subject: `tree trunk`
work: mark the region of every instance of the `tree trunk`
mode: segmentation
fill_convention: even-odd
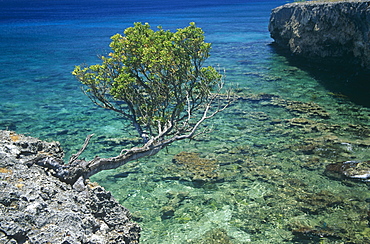
[[[158,153],[162,148],[160,144],[156,146],[148,147],[133,148],[124,153],[114,157],[106,158],[101,158],[97,156],[91,161],[79,160],[75,160],[69,164],[65,164],[61,161],[58,161],[54,158],[46,156],[41,156],[35,160],[36,164],[51,169],[51,173],[62,181],[63,181],[72,185],[80,178],[86,179],[99,172],[105,170],[114,169],[123,165],[131,161],[139,159],[148,156],[152,156]]]

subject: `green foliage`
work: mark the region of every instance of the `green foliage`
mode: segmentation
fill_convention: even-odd
[[[206,103],[217,84],[221,83],[221,75],[212,67],[202,67],[209,54],[212,44],[204,42],[204,32],[193,23],[187,27],[174,32],[163,30],[160,26],[156,32],[150,28],[149,24],[135,23],[133,27],[128,28],[124,31],[124,35],[117,34],[111,37],[112,41],[110,45],[112,51],[108,57],[101,56],[102,63],[86,67],[76,66],[72,73],[86,87],[85,92],[93,102],[103,107],[117,112],[132,121],[138,131],[141,135],[144,130],[152,136],[156,136],[165,131],[167,136],[182,133],[189,129],[189,116]]]

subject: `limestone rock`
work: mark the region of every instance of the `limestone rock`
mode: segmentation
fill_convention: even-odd
[[[48,143],[35,138],[22,136],[8,131],[0,131],[0,243],[62,243],[66,244],[79,243],[101,244],[112,243],[138,243],[140,234],[140,228],[137,224],[130,221],[130,212],[118,203],[109,192],[105,191],[101,186],[87,182],[87,187],[82,191],[77,191],[70,185],[52,176],[46,169],[34,164],[26,163],[33,160],[39,154],[46,154],[61,158],[63,152],[57,142]]]
[[[275,41],[278,46],[289,49],[293,54],[321,61],[328,58],[331,61],[335,60],[339,62],[349,62],[355,65],[360,65],[366,68],[370,68],[370,1],[337,1],[333,2],[307,1],[308,2],[291,3],[273,9],[270,18],[269,29],[271,36]]]

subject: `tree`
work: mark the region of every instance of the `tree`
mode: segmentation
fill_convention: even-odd
[[[156,32],[150,28],[149,24],[135,23],[133,27],[128,28],[124,31],[124,35],[117,34],[111,37],[112,41],[110,45],[112,51],[108,57],[101,56],[102,63],[86,67],[76,66],[72,73],[84,86],[84,92],[96,105],[116,112],[131,122],[134,127],[143,140],[143,145],[122,151],[120,155],[109,158],[103,158],[97,157],[88,162],[77,159],[89,142],[91,135],[87,137],[84,145],[78,153],[72,156],[68,164],[56,171],[60,178],[73,184],[79,177],[86,178],[102,170],[116,168],[132,160],[155,154],[168,145],[175,141],[192,138],[208,130],[197,131],[204,120],[212,117],[227,107],[233,99],[229,92],[221,94],[224,89],[223,77],[214,67],[202,67],[209,55],[211,44],[204,42],[204,32],[193,23],[187,27],[174,32],[163,30],[160,26]]]

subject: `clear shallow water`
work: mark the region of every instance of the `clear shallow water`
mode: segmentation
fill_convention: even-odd
[[[361,182],[341,181],[329,178],[323,174],[326,164],[349,160],[368,160],[370,140],[368,87],[357,87],[361,79],[350,74],[322,71],[288,59],[278,54],[272,46],[267,27],[270,10],[285,1],[199,1],[195,4],[178,1],[31,1],[0,1],[1,16],[0,21],[0,65],[0,129],[10,129],[44,139],[60,141],[68,156],[78,150],[89,133],[95,134],[84,157],[115,155],[137,139],[130,126],[110,112],[94,107],[79,89],[79,85],[70,74],[74,66],[83,63],[92,64],[98,62],[97,55],[108,52],[109,37],[139,21],[173,30],[187,26],[192,20],[204,30],[207,40],[214,44],[209,64],[218,65],[227,69],[227,81],[237,87],[245,99],[238,101],[224,113],[210,121],[214,126],[214,132],[195,141],[177,143],[153,157],[130,163],[118,169],[100,173],[92,178],[113,193],[116,198],[133,213],[134,218],[143,228],[141,243],[219,243],[267,243],[365,243],[370,234],[368,216],[370,196],[367,185]],[[280,97],[261,99],[260,93],[273,94]],[[327,117],[317,112],[316,104],[331,116]]]

